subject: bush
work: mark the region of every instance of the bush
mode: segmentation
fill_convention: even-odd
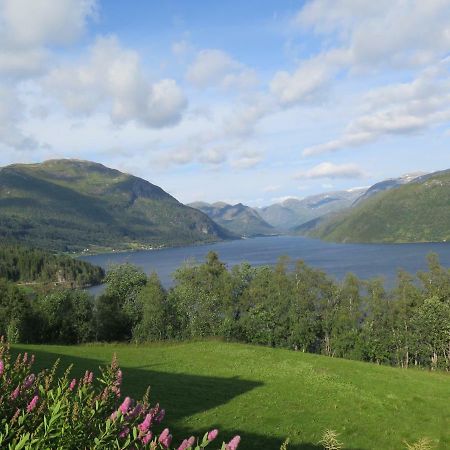
[[[1,338],[0,343],[0,449],[26,450],[47,448],[58,449],[167,449],[171,448],[172,436],[167,427],[158,435],[152,428],[163,420],[165,412],[158,405],[150,406],[147,393],[141,401],[135,401],[129,397],[122,398],[121,393],[122,373],[114,357],[111,365],[101,370],[101,375],[95,380],[92,372],[86,372],[83,378],[77,379],[69,377],[71,367],[60,377],[56,376],[57,362],[51,370],[45,370],[37,374],[32,373],[34,357],[27,354],[19,354],[12,363],[9,347]],[[200,449],[205,447],[217,437],[218,430],[212,430],[200,440],[191,437],[182,441],[177,450]],[[223,443],[221,449],[226,450],[236,450],[241,437],[237,436],[227,444]]]

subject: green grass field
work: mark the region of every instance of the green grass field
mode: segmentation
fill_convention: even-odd
[[[113,353],[117,354],[124,373],[124,393],[141,398],[148,384],[152,386],[152,400],[168,410],[165,423],[174,433],[176,439],[174,444],[193,433],[199,435],[215,426],[221,430],[220,437],[227,440],[237,432],[243,439],[240,449],[278,449],[285,437],[291,437],[290,449],[301,450],[323,448],[318,445],[322,432],[329,427],[336,430],[347,449],[373,450],[403,449],[405,440],[410,442],[422,437],[430,437],[439,449],[450,449],[450,374],[412,370],[405,370],[284,350],[212,341],[139,346],[129,345],[55,346],[22,345],[13,347],[15,351],[31,351],[35,353],[39,367],[49,367],[59,356],[63,369],[73,361],[76,375],[110,361]]]

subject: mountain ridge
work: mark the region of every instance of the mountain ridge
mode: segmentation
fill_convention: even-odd
[[[443,242],[450,241],[450,170],[443,170],[415,178],[399,186],[372,195],[350,209],[304,231],[309,236],[331,241],[346,242]]]
[[[0,169],[0,237],[15,242],[24,242],[52,250],[79,251],[87,248],[124,249],[180,245],[221,240],[236,237],[215,223],[204,214],[181,203],[161,188],[145,180],[90,161],[63,159],[34,164],[14,164]]]
[[[211,204],[204,202],[194,202],[187,205],[198,209],[206,214],[217,223],[231,232],[242,237],[271,236],[278,234],[277,230],[261,218],[261,217],[255,209],[241,203],[233,205],[222,202],[216,202]]]

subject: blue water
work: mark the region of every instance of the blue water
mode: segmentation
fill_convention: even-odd
[[[426,255],[432,252],[439,254],[443,266],[450,267],[450,243],[385,244],[345,244],[331,243],[303,237],[277,236],[222,242],[214,244],[146,251],[115,253],[87,256],[80,258],[107,269],[112,264],[128,262],[139,266],[147,273],[156,272],[166,288],[172,284],[172,273],[186,261],[202,262],[206,254],[211,250],[217,252],[221,260],[230,267],[245,261],[253,265],[274,265],[280,256],[287,255],[294,260],[302,259],[310,266],[321,269],[337,279],[342,279],[349,271],[361,278],[383,277],[387,286],[393,286],[397,270],[401,268],[411,273],[426,269]],[[99,287],[90,288],[92,293],[98,293],[103,288]]]

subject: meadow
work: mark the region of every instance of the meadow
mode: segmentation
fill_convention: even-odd
[[[211,428],[220,428],[220,438],[225,440],[237,434],[242,436],[241,450],[278,449],[286,436],[291,439],[290,449],[297,450],[321,449],[319,442],[324,429],[335,429],[347,449],[359,450],[402,449],[406,447],[405,442],[412,442],[424,437],[432,439],[437,449],[450,449],[450,377],[448,373],[414,369],[402,369],[281,349],[209,340],[177,343],[158,343],[146,345],[118,344],[102,344],[71,346],[41,345],[14,345],[14,351],[27,351],[36,354],[38,368],[50,367],[59,357],[61,370],[74,362],[73,374],[80,376],[87,368],[92,370],[111,361],[112,355],[116,353],[124,375],[123,393],[135,397],[142,396],[147,386],[151,385],[151,402],[159,402],[167,412],[165,423],[176,436],[200,435]]]

